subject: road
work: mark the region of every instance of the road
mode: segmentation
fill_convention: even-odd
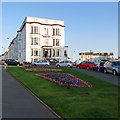
[[[115,76],[111,74],[106,74],[101,72],[93,71],[94,70],[81,69],[74,67],[72,69],[79,71],[88,75],[93,76],[99,79],[103,80],[107,82],[109,82],[116,85],[120,85],[120,76]]]
[[[58,119],[58,118],[53,112],[40,102],[24,87],[15,79],[5,70],[2,70],[2,118],[54,118]]]

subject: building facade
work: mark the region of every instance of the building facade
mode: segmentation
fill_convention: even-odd
[[[114,60],[114,56],[113,58],[114,54],[112,53],[100,53],[86,52],[82,52],[84,53],[79,53],[79,59],[82,63],[82,61],[87,61],[100,62],[100,60]]]
[[[44,18],[30,17],[27,16],[22,24],[22,25],[18,31],[16,37],[14,38],[10,44],[9,49],[9,58],[17,59],[18,60],[24,62],[32,62],[46,59],[51,60],[56,60],[60,61],[68,59],[67,58],[67,56],[68,46],[64,46],[65,37],[64,28],[65,30],[64,22],[63,20],[45,19]]]

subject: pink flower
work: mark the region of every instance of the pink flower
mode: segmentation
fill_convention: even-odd
[[[20,66],[20,68],[24,68],[24,66]]]
[[[31,69],[24,69],[27,71],[34,71]]]

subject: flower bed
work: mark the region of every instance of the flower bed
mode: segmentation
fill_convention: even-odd
[[[41,72],[54,72],[52,71],[57,72],[55,71],[59,72],[57,71],[61,72],[63,70],[59,69],[50,69],[42,68],[40,69],[26,69],[24,70],[28,71]]]
[[[58,68],[55,66],[34,66],[31,65],[27,66],[20,66],[20,68]]]
[[[25,66],[20,66],[20,68],[25,68]]]
[[[34,74],[39,77],[43,77],[43,78],[55,83],[60,85],[66,88],[82,87],[84,88],[85,87],[93,87],[84,81],[68,73],[61,73],[63,74],[59,73],[47,73],[45,74],[41,75],[43,74]]]

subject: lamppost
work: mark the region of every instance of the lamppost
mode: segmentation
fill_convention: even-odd
[[[5,49],[2,45],[3,52],[5,53]]]
[[[92,56],[91,58],[92,52],[90,49],[90,61],[92,61]]]
[[[8,48],[9,46],[9,37],[7,38],[8,40]]]

